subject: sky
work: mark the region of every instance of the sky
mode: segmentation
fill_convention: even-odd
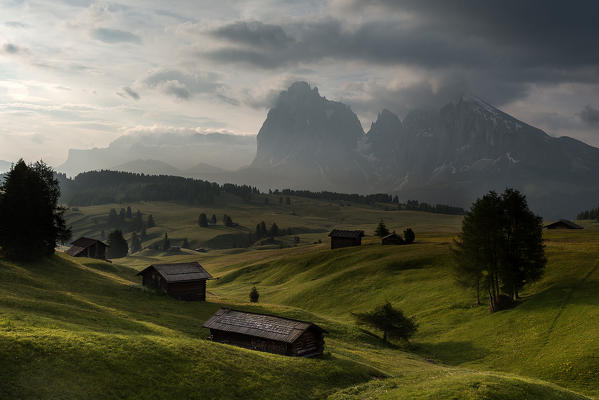
[[[570,136],[599,147],[599,1],[530,1],[431,0],[260,0],[178,1],[128,0],[113,2],[78,0],[0,0],[0,160],[44,160],[53,166],[64,162],[69,148],[104,147],[121,135],[147,131],[216,132],[256,135],[278,93],[298,79],[319,87],[321,95],[350,104],[366,130],[385,107],[403,117],[410,109],[441,106],[465,93],[479,96],[504,111],[555,136]]]

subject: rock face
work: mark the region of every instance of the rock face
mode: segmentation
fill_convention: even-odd
[[[364,176],[364,171],[361,171],[361,157],[357,150],[358,144],[365,134],[355,113],[343,103],[332,101],[320,96],[316,87],[312,88],[305,82],[296,82],[288,90],[281,93],[273,108],[269,111],[266,119],[257,136],[257,152],[251,168],[269,176],[276,181],[283,180],[297,187],[308,184],[310,188],[331,189],[341,190],[356,187]]]
[[[570,215],[599,201],[599,150],[569,137],[555,138],[538,129],[516,119],[475,97],[464,96],[436,111],[413,111],[402,120],[390,111],[383,110],[365,135],[357,117],[347,105],[322,98],[316,89],[300,81],[281,94],[259,132],[257,155],[250,169],[273,182],[273,188],[281,186],[317,190],[340,190],[364,193],[378,191],[399,194],[401,198],[468,206],[474,199],[489,190],[501,191],[506,187],[514,187],[524,191],[536,211],[548,217]]]

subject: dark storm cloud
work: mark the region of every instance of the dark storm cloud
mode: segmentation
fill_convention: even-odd
[[[141,38],[138,36],[130,32],[115,29],[101,28],[97,28],[92,31],[92,37],[103,42],[108,43],[141,43]]]
[[[297,22],[284,25],[265,24],[256,22],[237,22],[212,30],[211,35],[230,43],[206,55],[219,62],[248,64],[261,69],[274,69],[326,60],[347,61],[361,61],[378,65],[403,65],[418,68],[433,75],[465,77],[465,81],[488,99],[502,103],[525,95],[533,83],[550,84],[564,82],[599,82],[599,52],[593,51],[599,32],[599,2],[583,1],[572,3],[549,1],[521,1],[483,2],[475,0],[459,0],[455,1],[435,0],[428,2],[409,0],[351,1],[348,12],[378,15],[378,19],[352,25],[337,19]],[[368,6],[381,8],[385,13],[367,13]]]
[[[3,51],[10,54],[15,54],[19,53],[20,49],[15,45],[11,43],[7,43],[3,45]]]
[[[592,126],[599,126],[599,109],[593,107],[589,105],[588,105],[580,112],[579,116],[587,125]]]
[[[263,23],[255,21],[249,22],[238,22],[220,27],[213,32],[214,36],[232,41],[233,42],[245,44],[262,48],[271,48],[276,49],[287,46],[293,43],[294,39],[285,32],[281,26]]]

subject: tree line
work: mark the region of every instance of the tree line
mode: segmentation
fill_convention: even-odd
[[[576,220],[588,220],[592,219],[595,220],[599,220],[599,207],[583,211],[577,214]]]
[[[214,204],[217,197],[223,193],[229,193],[239,197],[245,201],[251,200],[252,196],[260,193],[257,188],[248,185],[220,184],[196,179],[162,175],[149,175],[117,171],[102,170],[86,172],[79,174],[72,180],[61,176],[62,200],[71,205],[93,205],[120,202],[153,201],[172,201],[195,205],[196,204]]]

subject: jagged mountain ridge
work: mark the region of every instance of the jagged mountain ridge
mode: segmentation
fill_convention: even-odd
[[[478,196],[489,190],[502,190],[506,187],[515,187],[524,191],[537,211],[546,215],[569,215],[596,202],[599,197],[599,186],[594,176],[599,169],[599,150],[569,137],[556,138],[505,113],[474,96],[463,96],[439,110],[418,110],[408,113],[403,120],[388,110],[382,111],[367,133],[363,131],[356,116],[349,107],[322,97],[306,83],[295,83],[279,97],[259,132],[257,155],[251,167],[274,182],[287,182],[287,186],[317,190],[340,190],[366,193],[378,191],[398,193],[402,197],[467,206]]]
[[[283,92],[269,112],[257,136],[257,153],[248,173],[259,174],[274,183],[287,182],[287,186],[303,187],[335,188],[339,190],[355,190],[356,181],[365,178],[360,155],[357,151],[356,144],[364,135],[362,127],[355,113],[345,104],[329,100],[321,96],[316,87],[312,88],[305,82],[296,82]]]

